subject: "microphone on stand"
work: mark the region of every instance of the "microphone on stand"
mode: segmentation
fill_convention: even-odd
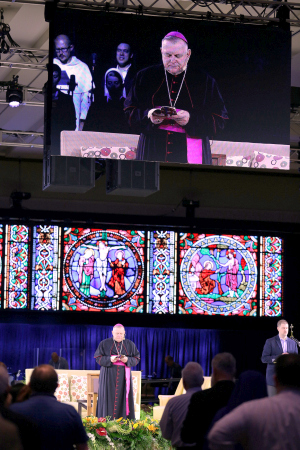
[[[92,80],[91,95],[91,102],[94,102],[94,89],[95,91],[94,76],[95,68],[97,60],[97,53],[93,53],[91,54],[92,62],[92,71],[91,69]]]
[[[92,70],[94,70],[94,66],[96,66],[97,57],[97,53],[93,53],[91,54],[92,58]]]
[[[72,95],[73,96],[74,91],[76,87],[79,84],[77,84],[75,79],[75,75],[73,74],[74,75],[70,75],[70,80],[68,84],[69,84],[68,94],[69,96],[71,91]]]

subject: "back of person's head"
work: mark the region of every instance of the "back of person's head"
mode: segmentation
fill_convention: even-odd
[[[182,371],[182,377],[184,386],[186,390],[196,387],[201,387],[203,383],[204,380],[203,375],[203,370],[200,364],[196,362],[188,362]]]
[[[300,389],[300,355],[296,354],[288,354],[279,356],[276,360],[275,369],[275,381],[277,389],[288,388],[296,389]]]
[[[217,375],[217,377],[230,378],[234,378],[236,371],[236,361],[232,354],[231,353],[223,352],[225,353],[220,353],[215,356],[212,360],[212,367],[213,375]]]
[[[1,361],[0,362],[0,367],[4,367],[7,371],[7,367],[5,363]]]
[[[168,363],[173,363],[174,361],[173,357],[169,355],[168,354],[165,358],[165,362]]]
[[[2,366],[0,366],[0,405],[5,405],[6,402],[9,389],[9,376],[6,367]]]
[[[40,393],[54,394],[57,387],[58,381],[58,377],[56,372],[53,367],[47,364],[45,364],[36,367],[33,371],[30,380],[30,386],[33,392]]]
[[[11,403],[17,403],[22,402],[26,400],[31,396],[32,390],[30,386],[25,384],[21,382],[19,382],[13,385],[12,385],[10,389],[10,393],[12,398]]]
[[[6,392],[9,385],[9,377],[7,369],[3,366],[0,366],[0,395],[4,394]]]
[[[241,404],[248,401],[262,398],[267,397],[267,393],[266,380],[264,375],[259,372],[251,370],[249,370],[242,373],[238,379],[236,383],[233,391],[227,406],[228,412],[232,410]]]

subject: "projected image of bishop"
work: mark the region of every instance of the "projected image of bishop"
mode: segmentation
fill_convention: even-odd
[[[188,67],[192,58],[191,51],[188,47],[188,42],[184,35],[177,31],[172,31],[163,38],[161,48],[162,64],[152,66],[139,71],[124,104],[126,113],[131,129],[136,133],[140,134],[137,151],[137,159],[141,160],[198,164],[212,164],[210,144],[209,140],[215,138],[223,128],[228,117],[227,111],[216,81],[207,73]]]

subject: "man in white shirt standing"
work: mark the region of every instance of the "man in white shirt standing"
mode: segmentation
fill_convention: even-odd
[[[73,101],[76,113],[76,130],[82,131],[84,124],[91,102],[91,93],[93,86],[92,76],[88,66],[83,62],[71,54],[73,53],[74,47],[67,35],[58,35],[54,41],[55,45],[56,57],[53,62],[59,66],[62,73],[60,82],[57,86],[62,92],[70,95],[73,91]]]
[[[234,450],[239,443],[244,449],[251,450],[299,450],[300,434],[299,418],[300,416],[300,356],[296,354],[285,354],[277,357],[275,368],[275,375],[274,379],[277,392],[277,395],[244,403],[215,423],[208,435],[209,447],[212,450]]]
[[[195,444],[186,444],[182,442],[180,437],[181,429],[184,419],[185,419],[191,397],[194,393],[200,391],[204,380],[203,375],[203,371],[201,365],[195,362],[189,362],[182,371],[182,375],[183,385],[186,391],[184,395],[175,396],[169,400],[164,410],[160,423],[162,434],[165,439],[171,440],[172,446],[178,449],[185,448],[195,448]]]
[[[133,66],[133,53],[130,44],[126,43],[120,43],[117,47],[116,53],[117,67],[123,78],[124,83],[127,96],[132,84],[132,82],[136,72]]]
[[[277,324],[278,335],[274,337],[267,340],[264,346],[261,359],[262,362],[267,364],[266,377],[268,393],[269,396],[275,395],[276,391],[274,378],[276,362],[276,358],[282,354],[293,353],[298,353],[298,348],[296,342],[291,339],[287,337],[289,329],[289,326],[287,321],[283,319],[280,319]]]

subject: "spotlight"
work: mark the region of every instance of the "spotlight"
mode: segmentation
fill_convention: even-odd
[[[6,92],[6,102],[12,107],[18,107],[23,101],[23,87],[18,84],[18,76],[13,76],[13,80],[10,82]]]

